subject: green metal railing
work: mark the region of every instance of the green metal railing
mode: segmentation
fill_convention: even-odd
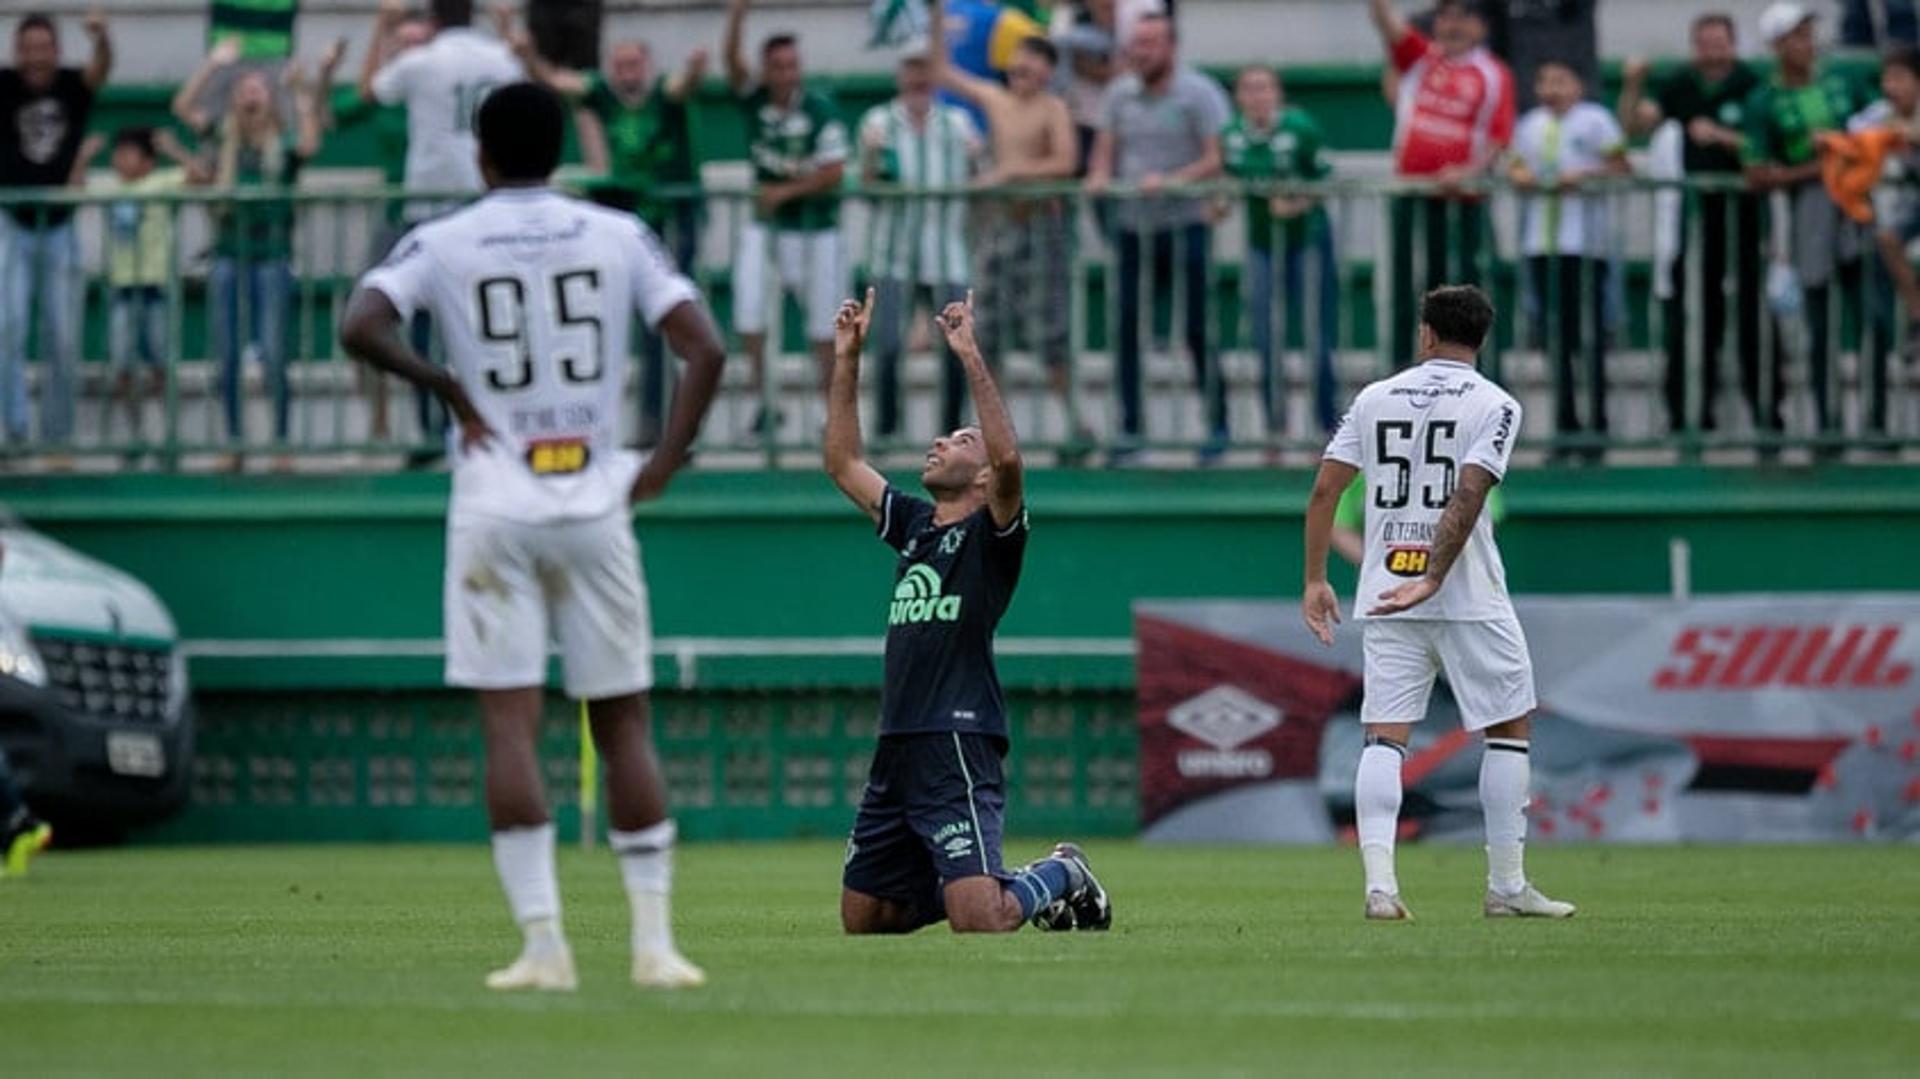
[[[1762,199],[1726,182],[1593,181],[1555,207],[1497,184],[1445,196],[1409,182],[1345,180],[1313,184],[1209,184],[1155,197],[1120,187],[1097,199],[1070,185],[999,190],[851,187],[837,196],[844,271],[829,295],[890,279],[940,284],[924,264],[952,262],[1006,328],[998,354],[1026,443],[1074,457],[1099,444],[1158,451],[1235,450],[1241,464],[1320,446],[1327,412],[1411,356],[1413,298],[1429,282],[1473,279],[1491,290],[1501,317],[1484,362],[1530,404],[1523,446],[1561,456],[1644,449],[1661,461],[1723,448],[1906,451],[1920,441],[1905,330],[1911,320],[1866,232],[1838,226],[1830,260],[1788,250]],[[440,197],[392,190],[303,190],[156,195],[136,204],[109,194],[8,191],[0,206],[73,211],[75,260],[60,324],[79,328],[63,351],[42,303],[0,313],[0,398],[14,341],[34,355],[26,430],[9,430],[16,454],[123,456],[157,468],[198,467],[242,454],[380,468],[441,442],[433,409],[419,416],[410,393],[363,372],[339,350],[334,328],[353,283],[391,241],[409,204]],[[804,271],[793,296],[769,287],[768,377],[753,386],[739,363],[701,449],[714,466],[813,465],[821,411],[809,359]],[[755,213],[748,192],[652,191],[662,232],[706,290],[724,328],[735,324],[742,247]],[[164,279],[157,282],[158,373],[124,382],[113,331],[115,214],[159,210],[172,232]],[[880,453],[920,444],[943,425],[941,378],[909,331],[896,429],[868,432]],[[1305,196],[1326,222],[1305,242],[1277,218],[1268,239],[1271,273],[1249,249],[1248,199]],[[220,311],[222,263],[287,283],[283,319],[245,288],[230,311]],[[1528,245],[1528,221],[1575,213],[1590,223],[1578,258]],[[629,429],[638,438],[671,389],[671,362],[657,379],[636,375]],[[1830,262],[1831,285],[1785,289],[1775,262]],[[1190,205],[1197,229],[1134,228],[1140,214],[1175,214]],[[291,225],[282,279],[278,251],[253,248],[285,218]],[[1128,337],[1139,340],[1139,406],[1128,408]],[[1042,278],[1005,272],[1011,258],[1062,266]],[[45,279],[44,270],[10,250],[0,270]],[[223,399],[226,370],[239,371],[236,426]],[[1048,374],[1049,334],[1066,340],[1060,375]],[[1022,246],[985,273],[983,247],[1008,247]],[[14,223],[4,234],[12,244],[47,230]],[[1131,235],[1140,237],[1141,273],[1124,264]],[[1261,322],[1271,323],[1271,362],[1256,347]],[[1329,273],[1317,272],[1321,237],[1334,254]],[[1329,388],[1318,357],[1322,339],[1333,361]],[[878,389],[883,364],[870,357],[867,381]],[[1297,288],[1285,287],[1289,260],[1299,259]],[[1046,307],[1020,311],[1042,285]],[[216,347],[224,320],[237,347]],[[70,385],[73,423],[55,422],[65,405]],[[1224,398],[1225,436],[1212,405]]]
[[[214,694],[201,696],[190,808],[158,835],[182,841],[355,839],[458,840],[485,835],[483,742],[469,693],[434,691],[413,693]],[[878,690],[666,692],[654,694],[655,736],[675,813],[685,834],[698,839],[841,835],[850,825],[871,760],[879,708]],[[1009,693],[1013,748],[1006,765],[1009,818],[1023,833],[1127,834],[1137,822],[1137,738],[1131,693],[1110,690]],[[580,777],[577,707],[554,698],[548,704],[538,746],[555,820],[567,838],[578,836]]]

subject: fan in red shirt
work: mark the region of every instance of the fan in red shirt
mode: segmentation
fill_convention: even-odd
[[[1458,185],[1483,177],[1511,136],[1515,120],[1515,95],[1511,71],[1483,46],[1487,26],[1475,5],[1467,0],[1443,0],[1435,6],[1431,38],[1415,29],[1392,7],[1392,0],[1371,0],[1371,13],[1396,76],[1395,166],[1399,176],[1436,180],[1434,193],[1396,198],[1390,208],[1393,243],[1391,273],[1393,356],[1411,361],[1414,298],[1443,283],[1478,283],[1482,276],[1479,263],[1487,226],[1481,200],[1458,190]]]

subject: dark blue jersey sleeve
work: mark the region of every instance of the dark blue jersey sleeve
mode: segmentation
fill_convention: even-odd
[[[982,511],[988,534],[987,555],[988,564],[1000,580],[1009,584],[1018,579],[1030,530],[1027,507],[1023,504],[1014,519],[1003,527],[994,525],[990,512]]]
[[[908,495],[890,484],[883,494],[877,534],[887,545],[897,551],[902,551],[908,540],[920,531],[934,512],[934,507],[924,500]]]

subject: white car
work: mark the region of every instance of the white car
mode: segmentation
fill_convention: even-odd
[[[132,826],[158,820],[182,808],[187,797],[194,737],[188,682],[173,619],[152,591],[136,579],[9,520],[0,520],[0,747],[35,812],[53,821],[63,837],[115,837]]]

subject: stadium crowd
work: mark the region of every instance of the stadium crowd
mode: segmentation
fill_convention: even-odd
[[[777,32],[748,45],[752,0],[729,0],[718,66],[748,128],[751,208],[732,229],[729,272],[731,323],[757,391],[787,295],[797,304],[822,382],[830,368],[833,313],[855,283],[846,253],[843,187],[858,184],[868,208],[862,271],[882,295],[875,335],[878,434],[901,430],[903,356],[928,335],[910,316],[975,292],[983,351],[995,363],[1017,342],[1039,359],[1071,449],[1091,450],[1095,431],[1076,393],[1072,285],[1089,236],[1110,262],[1116,420],[1106,428],[1110,459],[1123,464],[1151,440],[1142,393],[1148,310],[1172,309],[1202,405],[1201,463],[1216,461],[1232,443],[1213,274],[1226,227],[1243,227],[1240,287],[1267,438],[1320,436],[1337,420],[1343,277],[1332,203],[1309,185],[1334,176],[1320,120],[1290,99],[1280,71],[1253,63],[1223,83],[1181,59],[1178,14],[1169,0],[1080,0],[1055,4],[949,0],[897,63],[895,98],[852,118],[806,78],[803,38]],[[1598,102],[1592,4],[1567,4],[1555,23],[1529,28],[1505,5],[1443,0],[1417,16],[1368,0],[1386,63],[1383,91],[1394,118],[1385,321],[1395,362],[1412,360],[1413,300],[1438,281],[1479,282],[1496,271],[1491,191],[1509,188],[1522,205],[1513,268],[1526,335],[1548,358],[1556,434],[1575,436],[1568,456],[1597,453],[1608,430],[1609,348],[1624,320],[1610,178],[1631,174],[1627,140],[1657,133],[1648,175],[1723,181],[1686,198],[1653,290],[1663,298],[1666,422],[1672,430],[1711,431],[1724,420],[1717,357],[1729,346],[1741,405],[1760,434],[1790,430],[1783,379],[1790,343],[1800,341],[1814,406],[1796,434],[1838,437],[1844,412],[1832,391],[1837,321],[1863,325],[1860,435],[1889,434],[1888,398],[1920,338],[1920,293],[1906,250],[1920,229],[1914,182],[1920,136],[1920,52],[1901,44],[1886,51],[1875,95],[1821,55],[1812,5],[1770,2],[1753,25],[1773,59],[1767,71],[1738,59],[1743,22],[1719,13],[1692,20],[1688,62],[1654,81],[1645,62],[1630,59],[1617,103]],[[89,132],[94,101],[113,69],[109,20],[87,17],[88,64],[67,68],[55,20],[31,13],[12,23],[13,66],[0,70],[0,189],[87,188],[104,196],[107,394],[123,408],[125,441],[140,443],[179,330],[172,300],[184,261],[175,193],[213,195],[207,269],[208,342],[230,445],[289,448],[290,333],[297,311],[300,171],[335,133],[364,124],[377,130],[388,182],[410,194],[387,207],[374,262],[411,227],[481,186],[468,119],[488,88],[531,77],[570,102],[591,196],[639,215],[683,266],[695,266],[718,193],[705,190],[695,136],[709,52],[657,59],[644,40],[615,40],[597,69],[558,64],[505,8],[477,18],[472,0],[391,1],[360,43],[337,40],[313,56],[259,63],[239,36],[218,40],[171,102],[176,127]],[[8,446],[63,454],[72,438],[85,300],[73,204],[27,196],[0,213],[0,413]],[[661,341],[640,343],[639,441],[656,438],[672,374]],[[1281,351],[1297,339],[1307,354],[1310,430],[1290,431]],[[248,442],[243,388],[249,358],[262,369],[272,436]],[[938,416],[957,427],[967,404],[959,362],[946,355]],[[394,441],[386,387],[366,376],[370,441]],[[445,421],[423,394],[414,411],[422,461],[443,441]],[[789,424],[772,395],[750,428],[767,435]],[[1876,43],[1912,28],[1909,15],[1874,24]],[[339,85],[340,67],[359,49],[358,78]],[[422,352],[434,341],[424,317],[412,326]],[[30,343],[42,374],[29,384]],[[92,174],[104,151],[111,177]]]

